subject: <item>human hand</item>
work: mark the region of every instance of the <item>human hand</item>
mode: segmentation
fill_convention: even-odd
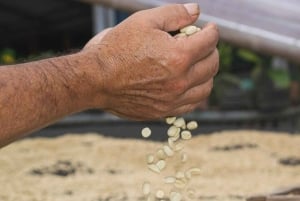
[[[98,59],[98,65],[92,66],[93,78],[93,89],[94,95],[91,103],[92,107],[97,107],[122,117],[138,120],[156,119],[168,116],[174,116],[189,112],[195,109],[201,101],[205,99],[210,93],[213,85],[213,77],[218,72],[219,59],[216,47],[218,39],[218,30],[214,24],[209,24],[202,28],[202,31],[188,37],[172,37],[168,32],[177,30],[195,22],[199,15],[199,8],[193,4],[188,4],[187,8],[182,5],[169,5],[152,9],[141,11],[134,14],[120,24],[109,31],[109,34],[103,35],[86,46],[82,51]]]
[[[103,38],[112,28],[106,28],[96,35],[86,43],[83,49],[84,50],[86,50],[91,49],[95,47],[96,48],[100,43]]]

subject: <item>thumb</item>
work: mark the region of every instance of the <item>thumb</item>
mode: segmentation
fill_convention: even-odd
[[[154,26],[157,28],[167,32],[171,31],[175,31],[180,29],[195,22],[197,19],[200,13],[200,9],[198,4],[194,3],[189,3],[185,4],[172,4],[152,9],[146,11],[151,12],[146,15],[150,18],[150,22],[154,23]]]

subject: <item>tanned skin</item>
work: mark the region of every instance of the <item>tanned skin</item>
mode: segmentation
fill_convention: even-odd
[[[188,37],[172,37],[168,32],[177,30],[195,22],[201,12],[196,4],[175,4],[137,12],[115,27],[100,33],[88,42],[82,51],[74,54],[27,63],[0,67],[0,147],[4,146],[15,140],[52,123],[70,114],[93,108],[98,108],[124,118],[136,120],[147,120],[182,114],[194,110],[199,104],[204,99],[210,94],[213,84],[213,78],[218,71],[219,57],[216,47],[218,40],[218,30],[214,24],[207,24],[200,32]]]

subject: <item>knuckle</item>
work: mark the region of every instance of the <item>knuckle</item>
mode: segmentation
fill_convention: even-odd
[[[185,80],[183,79],[179,81],[178,80],[176,88],[178,93],[182,93],[186,91],[188,87],[188,82]]]
[[[219,53],[217,48],[215,48],[215,50],[213,52],[214,59],[218,61],[219,59]]]
[[[214,46],[216,46],[218,42],[219,38],[219,31],[217,27],[214,23],[210,23],[207,27],[208,28],[203,30],[206,32],[204,32],[206,35],[208,39],[209,43],[210,44]]]
[[[214,79],[213,78],[209,80],[209,85],[210,91],[212,91],[214,84]]]
[[[215,49],[213,53],[213,56],[212,59],[213,57],[212,64],[213,62],[212,66],[213,64],[212,69],[212,76],[215,76],[217,73],[219,69],[219,53],[217,49]]]
[[[173,52],[169,54],[168,62],[169,60],[168,66],[172,68],[173,70],[177,71],[181,71],[185,69],[188,63],[189,59],[189,55],[187,54],[186,54],[178,49],[176,49],[170,52]]]
[[[213,36],[214,36],[217,41],[219,38],[219,31],[218,26],[214,23],[210,23],[211,28],[214,34]]]
[[[138,11],[134,13],[130,16],[127,18],[127,22],[133,20],[137,22],[138,21],[143,17],[145,11],[141,10],[143,11]]]
[[[151,10],[140,10],[136,12],[135,12],[127,18],[130,18],[128,19],[135,18],[136,20],[145,18],[150,11]]]
[[[211,78],[215,76],[217,73],[219,69],[219,55],[217,49],[215,49],[209,56],[207,60],[206,59],[205,68],[205,74],[207,78]]]
[[[204,89],[203,97],[205,97],[205,98],[209,96],[210,95],[213,88],[213,79],[210,79],[207,83]]]
[[[188,87],[188,82],[186,80],[182,79],[181,80],[177,80],[171,84],[170,85],[169,89],[170,93],[175,95],[179,95],[186,91],[186,90]]]

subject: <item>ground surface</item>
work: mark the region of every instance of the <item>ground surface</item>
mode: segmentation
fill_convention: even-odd
[[[162,184],[161,177],[147,170],[145,163],[145,155],[161,147],[162,143],[135,139],[121,139],[104,137],[98,134],[92,134],[76,135],[69,134],[55,138],[38,138],[21,140],[0,150],[0,201],[109,201],[144,200],[141,191],[141,185],[145,180],[149,181],[156,187],[166,188],[166,185]],[[203,173],[192,181],[189,186],[196,189],[196,200],[243,200],[246,196],[260,193],[269,192],[277,188],[300,184],[300,135],[292,135],[281,133],[272,133],[253,131],[237,131],[231,132],[227,131],[210,135],[198,136],[185,143],[185,151],[189,157],[184,168],[196,166],[201,167]],[[171,169],[176,166],[175,161],[168,160],[166,174],[170,174]]]

